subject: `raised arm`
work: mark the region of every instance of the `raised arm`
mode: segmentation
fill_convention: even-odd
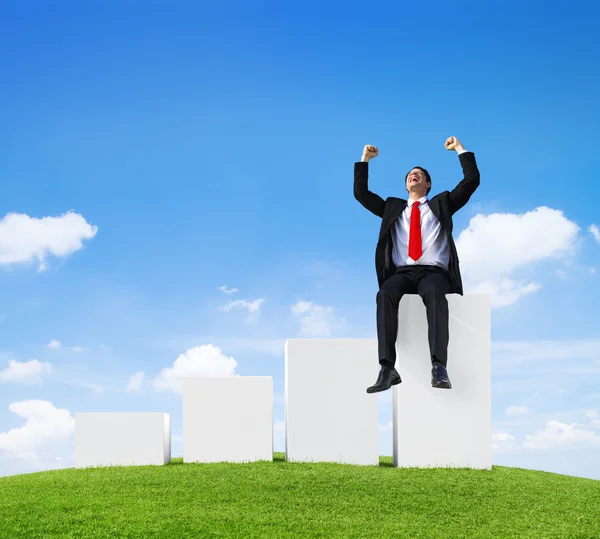
[[[362,161],[354,163],[354,197],[367,209],[379,217],[383,218],[385,207],[385,201],[378,195],[372,192],[368,188],[368,164],[370,160],[378,155],[378,149],[374,146],[370,145],[366,145],[363,150]]]
[[[480,175],[473,152],[468,152],[456,137],[449,137],[446,141],[445,146],[447,150],[454,150],[457,152],[463,171],[464,178],[458,184],[449,194],[449,207],[451,214],[455,213],[465,205],[480,184]]]

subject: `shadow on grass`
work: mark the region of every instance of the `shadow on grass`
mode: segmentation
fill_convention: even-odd
[[[379,463],[379,467],[394,468],[392,456],[380,456]],[[273,463],[286,463],[285,453],[281,452],[275,452],[273,458]],[[180,465],[184,464],[182,457],[171,458],[171,462],[166,465],[172,466],[175,465]]]

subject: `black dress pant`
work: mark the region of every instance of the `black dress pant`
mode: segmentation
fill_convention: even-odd
[[[425,305],[428,325],[428,338],[432,364],[437,362],[447,366],[447,350],[449,339],[449,315],[446,294],[450,293],[451,287],[448,273],[445,269],[435,266],[421,265],[399,266],[394,273],[384,282],[377,294],[377,327],[379,364],[394,367],[396,360],[396,344],[398,332],[398,312],[400,300],[405,293],[418,293]]]

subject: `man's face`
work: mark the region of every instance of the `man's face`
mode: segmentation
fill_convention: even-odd
[[[425,194],[430,184],[427,182],[425,174],[422,170],[417,168],[413,168],[408,174],[406,181],[406,187],[408,191],[421,192]]]

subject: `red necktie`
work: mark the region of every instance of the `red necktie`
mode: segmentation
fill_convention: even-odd
[[[416,262],[422,255],[422,241],[421,234],[420,211],[418,207],[420,203],[415,201],[412,206],[410,220],[410,231],[408,249],[408,255]]]

